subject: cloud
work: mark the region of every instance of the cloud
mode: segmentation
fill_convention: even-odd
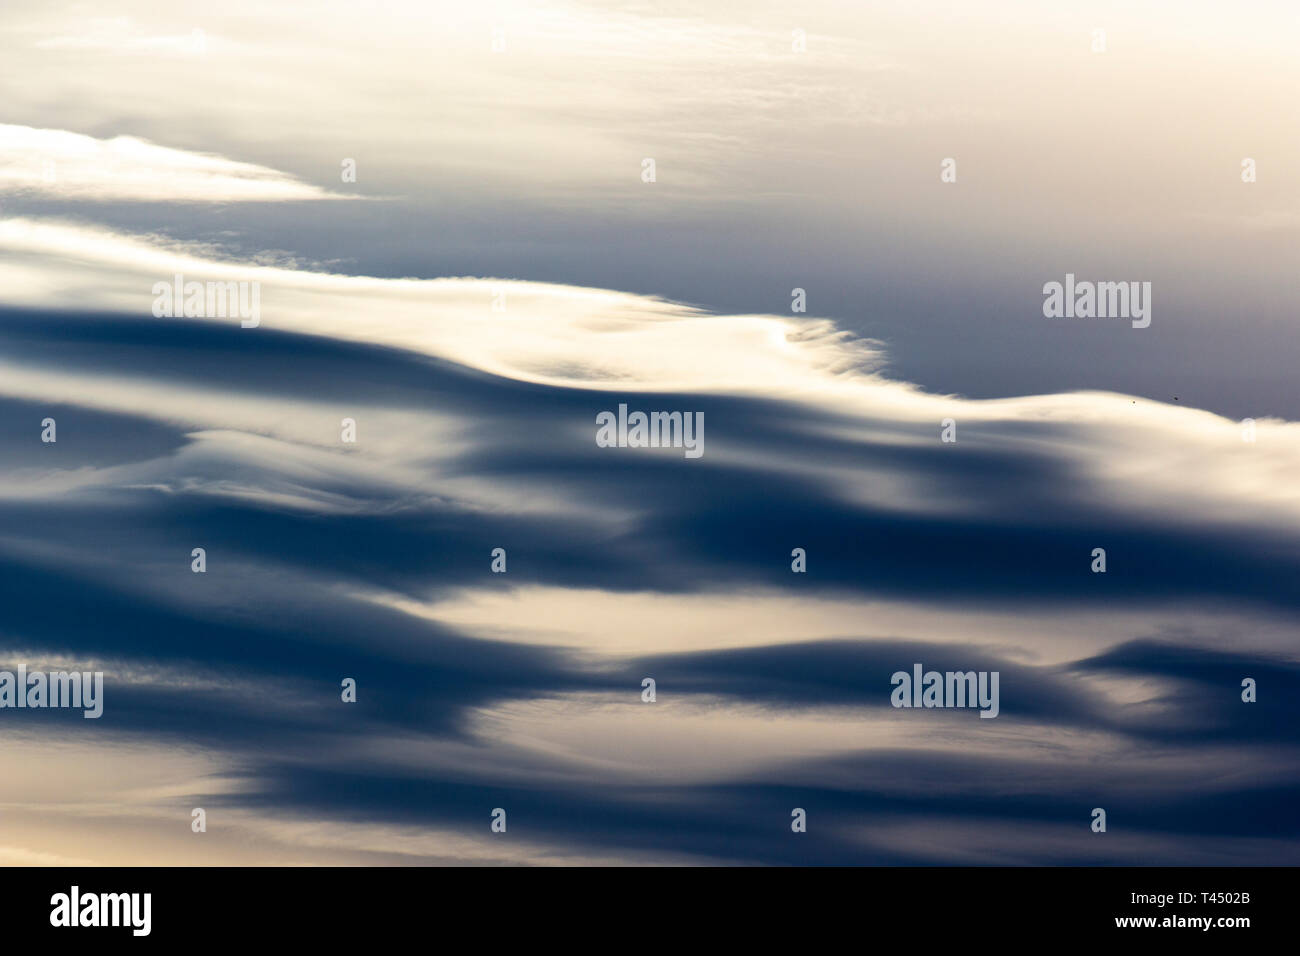
[[[952,148],[926,138],[935,118],[972,123],[962,156],[978,157],[1012,114],[1021,148],[1071,72],[1025,88],[1022,62],[986,52],[1033,49],[1043,23],[1022,22],[980,47],[979,82],[962,82],[969,10],[912,50],[896,16],[869,22],[823,9],[806,55],[791,52],[787,12],[618,13],[587,6],[448,9],[431,32],[425,8],[396,6],[383,17],[231,14],[205,29],[206,8],[131,3],[134,19],[81,23],[34,7],[4,28],[15,52],[12,118],[67,127],[0,126],[0,188],[25,214],[0,220],[0,565],[7,596],[0,663],[104,669],[105,715],[4,711],[14,743],[0,788],[0,858],[14,862],[395,863],[1278,863],[1300,859],[1295,621],[1300,423],[1260,417],[1251,443],[1237,421],[1198,409],[1092,390],[972,401],[884,375],[885,346],[821,318],[719,309],[597,286],[486,277],[400,278],[222,244],[261,236],[255,211],[159,226],[148,205],[349,198],[307,180],[361,150],[362,181],[408,188],[420,226],[473,248],[443,206],[488,195],[514,227],[518,200],[574,206],[618,229],[657,217],[689,259],[710,248],[693,206],[771,200],[783,258],[803,208],[837,207],[853,257],[862,254],[860,217],[900,206],[949,230],[969,191],[917,204],[939,186],[913,172]],[[703,459],[595,445],[595,415],[618,404],[703,412],[708,425]],[[916,663],[1002,675],[1001,715],[889,707],[890,673]],[[1041,214],[1085,228],[1095,210],[1041,202],[1045,182],[1075,182],[1052,154],[1071,140],[1048,136],[1002,166],[1016,190],[984,189],[1004,226]],[[262,322],[154,316],[156,285],[184,279],[258,284]],[[895,165],[865,163],[905,126],[922,131]],[[298,202],[267,227],[311,232],[318,207]],[[1115,830],[1099,843],[1086,825],[1093,805],[1110,810]],[[197,845],[188,830],[194,805],[220,823]],[[885,233],[872,248],[886,270],[904,237]],[[487,830],[495,806],[510,811],[509,843]],[[1150,116],[1138,95],[1130,115],[1105,115],[1107,130]],[[653,191],[634,176],[644,155],[660,160]],[[365,240],[328,231],[329,259]],[[790,808],[808,808],[810,831],[792,840]],[[1075,126],[1094,176],[1093,124]],[[996,171],[963,158],[963,184]],[[807,549],[808,573],[790,572],[791,548]],[[849,202],[875,181],[892,197]],[[489,570],[496,547],[509,551],[508,574]],[[1108,549],[1108,573],[1089,570],[1096,546]],[[1259,701],[1241,702],[1242,678],[1258,680]],[[1059,46],[1075,28],[1048,12]],[[58,419],[58,442],[39,441],[45,418]],[[645,676],[659,682],[654,705],[640,699]],[[341,442],[342,419],[358,423],[357,443]],[[938,440],[944,419],[956,422],[957,443]],[[357,680],[357,702],[340,699],[343,679]],[[1148,67],[1120,60],[1119,83]],[[366,45],[387,51],[375,75]]]
[[[273,169],[219,156],[171,148],[129,136],[100,139],[64,130],[0,124],[0,194],[37,196],[45,200],[183,202],[273,202],[355,198],[325,190]]]
[[[151,35],[138,29],[127,16],[111,18],[91,18],[85,21],[81,31],[40,39],[33,45],[38,49],[56,51],[74,51],[80,53],[105,53],[140,56],[201,56],[206,50],[209,38],[197,28],[188,34],[174,35]]]
[[[1093,392],[980,402],[929,393],[876,372],[877,349],[820,320],[716,314],[667,300],[601,289],[488,279],[387,279],[265,265],[211,248],[65,222],[10,219],[0,222],[8,306],[0,315],[0,577],[16,595],[2,635],[8,660],[92,663],[106,671],[104,716],[94,724],[53,711],[5,714],[25,735],[197,752],[204,761],[151,778],[151,795],[105,794],[105,833],[79,856],[122,862],[138,837],[164,858],[186,858],[180,845],[144,835],[202,805],[245,833],[271,833],[260,856],[219,840],[211,859],[311,861],[917,863],[978,860],[998,833],[1012,862],[1255,862],[1294,858],[1295,719],[1290,627],[1300,557],[1293,544],[1295,424],[1263,420],[1251,446],[1237,424],[1202,411]],[[625,399],[638,407],[703,409],[709,426],[699,461],[594,445],[595,412]],[[889,673],[914,663],[1002,673],[1001,716],[891,709]],[[261,283],[264,324],[152,316],[152,284],[172,275]],[[1097,804],[1124,820],[1126,837],[1101,847],[1070,838]],[[477,836],[499,805],[527,845],[507,852]],[[0,834],[14,860],[42,850],[36,821]],[[816,821],[803,845],[781,840],[794,805]],[[1260,703],[1239,701],[1243,676],[1259,680]],[[1108,574],[1090,573],[1090,550],[1108,548]],[[790,573],[792,547],[808,549],[809,573]],[[941,417],[959,421],[955,446],[938,440]],[[39,442],[39,422],[57,417],[59,442]],[[508,574],[488,570],[496,546],[509,551]],[[339,442],[342,418],[358,421],[357,444]],[[658,680],[658,702],[641,703],[642,677]],[[190,572],[191,548],[206,548],[208,572]],[[342,678],[358,680],[357,704],[340,701]]]
[[[177,274],[189,280],[258,283],[264,317],[260,329],[236,330],[247,336],[290,333],[341,343],[397,349],[526,385],[598,391],[566,425],[571,438],[622,393],[688,393],[725,415],[765,418],[767,436],[760,446],[735,429],[710,429],[710,461],[743,471],[756,463],[788,483],[813,482],[848,507],[869,503],[915,514],[1005,518],[1024,509],[1026,497],[1124,513],[1134,522],[1182,521],[1189,510],[1208,523],[1248,523],[1267,528],[1300,527],[1300,487],[1286,479],[1300,468],[1300,424],[1260,418],[1254,443],[1245,441],[1242,424],[1196,409],[1105,393],[1076,393],[978,401],[929,393],[878,374],[878,346],[845,334],[829,321],[767,315],[719,315],[659,298],[599,289],[485,278],[387,279],[270,266],[213,254],[213,249],[71,223],[14,218],[0,221],[1,278],[11,305],[104,310],[142,317],[162,335],[176,335],[187,320],[151,318],[158,282],[171,287]],[[10,365],[0,391],[51,397],[64,389],[55,371]],[[161,410],[172,403],[143,398],[149,384],[113,383],[110,372],[85,401],[145,405]],[[958,443],[946,446],[936,441],[942,420],[958,421]],[[461,421],[460,450],[473,457],[472,422]],[[219,429],[231,418],[206,414],[186,420]],[[1021,486],[1014,502],[1004,492],[1012,473]],[[960,472],[948,466],[955,455],[965,463]]]

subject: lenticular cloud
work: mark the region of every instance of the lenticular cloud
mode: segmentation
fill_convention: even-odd
[[[1260,419],[1249,427],[1205,411],[1094,391],[973,401],[888,378],[885,347],[800,316],[718,314],[651,295],[495,278],[397,279],[350,275],[62,219],[0,219],[0,465],[0,574],[10,591],[5,668],[104,672],[101,717],[53,724],[62,711],[15,709],[29,737],[5,775],[0,860],[192,861],[192,845],[170,835],[177,807],[218,809],[224,824],[203,844],[208,862],[438,862],[1212,863],[1296,860],[1296,590],[1300,424]],[[968,709],[892,708],[890,676],[923,663],[937,672],[998,675],[996,718]],[[599,441],[599,423],[622,407],[679,410],[709,424],[702,455]],[[257,284],[261,323],[154,311],[155,292],[192,283]],[[504,805],[521,835],[506,853],[486,835],[484,812]],[[1087,810],[1119,807],[1126,825],[1104,842],[1088,841]],[[816,821],[799,845],[771,838],[795,805]],[[85,763],[107,753],[122,771],[85,784]],[[59,798],[18,772],[36,758]],[[1264,689],[1257,705],[1238,703],[1240,680]],[[1207,814],[1205,806],[1244,806],[1250,814]],[[343,680],[354,681],[356,703],[339,702]],[[1106,574],[1090,571],[1097,548],[1108,555]],[[658,686],[653,709],[640,696],[648,678]]]

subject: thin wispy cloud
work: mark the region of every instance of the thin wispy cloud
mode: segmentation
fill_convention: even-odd
[[[43,199],[84,202],[123,201],[171,202],[270,202],[354,198],[342,193],[333,193],[276,170],[219,156],[174,149],[125,135],[103,140],[65,130],[43,129],[12,125],[0,125],[0,195],[36,196]]]

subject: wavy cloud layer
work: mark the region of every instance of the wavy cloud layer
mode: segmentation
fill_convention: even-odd
[[[98,722],[54,711],[5,711],[12,735],[43,754],[58,741],[58,768],[41,772],[11,754],[0,858],[252,862],[1276,863],[1297,861],[1297,609],[1300,425],[1261,420],[1250,443],[1238,423],[1198,410],[1095,392],[977,401],[929,393],[876,372],[877,346],[844,336],[832,323],[766,315],[718,315],[661,299],[596,289],[489,279],[380,279],[252,262],[199,247],[65,221],[0,221],[7,308],[0,319],[0,575],[6,588],[5,666],[78,662],[106,670],[106,712]],[[918,661],[935,670],[999,670],[1001,715],[890,707],[890,675]],[[596,415],[618,405],[704,412],[705,455],[596,445]],[[153,286],[173,278],[260,283],[263,321],[154,317]],[[194,806],[210,812],[205,843],[184,843]],[[57,808],[36,782],[50,772],[67,781]],[[508,809],[508,834],[489,834],[492,808]],[[791,808],[808,810],[808,833],[790,834]],[[1088,814],[1108,810],[1110,833],[1091,834]],[[791,573],[791,549],[807,549],[808,573]],[[40,442],[42,419],[57,419],[58,443]],[[1094,547],[1108,551],[1107,574],[1090,572]],[[357,703],[340,701],[340,680],[357,680]],[[1245,677],[1258,682],[1258,704],[1239,699]],[[206,549],[207,573],[190,572],[194,547]],[[505,575],[489,570],[496,547],[509,553]],[[342,419],[356,421],[358,441],[340,442]],[[644,677],[657,680],[657,702],[641,701]],[[939,440],[945,418],[956,422],[957,442]]]

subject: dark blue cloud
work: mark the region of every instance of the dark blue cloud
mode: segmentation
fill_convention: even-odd
[[[27,368],[101,377],[220,396],[254,396],[271,418],[297,400],[429,414],[461,422],[463,444],[451,460],[429,458],[425,488],[396,487],[381,466],[347,470],[278,474],[275,453],[241,469],[348,501],[348,508],[286,504],[274,494],[223,494],[189,485],[223,463],[185,459],[198,441],[181,414],[104,411],[74,392],[54,402],[29,396],[0,399],[0,463],[34,493],[0,499],[0,660],[44,656],[103,661],[108,683],[105,717],[91,723],[76,713],[0,712],[11,729],[125,736],[227,753],[246,789],[209,802],[305,817],[482,829],[492,806],[509,807],[512,831],[565,852],[786,864],[943,862],[941,853],[870,835],[924,825],[961,860],[981,826],[1025,833],[1021,860],[1098,862],[1086,823],[1092,806],[1106,806],[1114,824],[1103,850],[1119,862],[1181,863],[1204,859],[1206,839],[1223,841],[1223,858],[1251,864],[1295,861],[1300,670],[1281,652],[1206,650],[1204,635],[1105,634],[1107,649],[1063,665],[1026,663],[1046,647],[996,648],[958,633],[926,643],[879,633],[870,620],[836,640],[616,657],[504,635],[496,640],[401,612],[363,595],[380,591],[422,601],[474,589],[601,589],[628,594],[764,593],[909,602],[924,608],[1014,608],[1041,617],[1209,601],[1248,616],[1295,611],[1300,549],[1288,535],[1153,514],[1145,521],[1086,493],[1086,481],[1050,454],[964,435],[962,447],[866,441],[834,410],[754,398],[542,387],[395,350],[264,330],[254,339],[214,324],[8,310],[0,316],[0,355]],[[652,673],[664,696],[704,704],[757,707],[778,719],[830,707],[889,714],[890,674],[917,661],[937,670],[999,670],[1001,716],[941,727],[953,747],[912,753],[874,743],[837,755],[755,767],[732,781],[635,783],[617,773],[573,775],[561,759],[486,749],[498,769],[330,764],[338,740],[420,739],[487,747],[470,717],[499,706],[598,695],[637,707],[640,678]],[[714,457],[688,463],[676,452],[622,453],[594,446],[595,414],[621,400],[635,407],[704,410]],[[972,506],[920,515],[873,496],[869,476],[878,468],[909,477],[915,488]],[[485,507],[446,485],[446,479],[537,490],[587,508]],[[1053,735],[1102,735],[1114,749],[1104,774],[1091,774],[1053,752]],[[1119,704],[1098,685],[1117,677],[1163,688],[1141,705]],[[1225,745],[1239,749],[1230,781],[1203,767]],[[995,757],[962,752],[960,733],[979,743],[999,733]],[[1142,782],[1142,763],[1157,752],[1181,758]],[[50,414],[60,423],[57,446],[39,442],[39,420]],[[1090,549],[1102,544],[1110,555],[1107,575],[1089,573]],[[49,476],[86,479],[60,493],[39,493]],[[489,572],[489,551],[508,548],[508,576]],[[789,833],[794,806],[810,810],[809,833]],[[339,702],[341,678],[358,679],[358,704]],[[207,574],[189,572],[191,547],[208,550]],[[808,549],[809,573],[790,574],[794,546]],[[1259,703],[1240,701],[1240,679],[1258,680]],[[1010,426],[1016,437],[1046,438],[1049,425]],[[858,470],[865,492],[849,498],[839,483]],[[791,471],[789,462],[815,462],[825,470]]]

